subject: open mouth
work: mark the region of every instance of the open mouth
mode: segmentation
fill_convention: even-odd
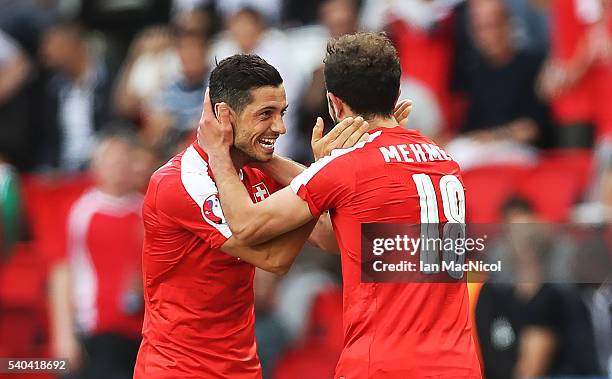
[[[258,142],[265,150],[272,151],[274,150],[274,146],[276,139],[277,138],[260,138],[258,141]]]

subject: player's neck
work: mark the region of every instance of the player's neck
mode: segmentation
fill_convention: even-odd
[[[246,154],[239,150],[233,147],[230,150],[230,157],[237,172],[243,167],[251,161],[251,160]]]
[[[395,119],[394,117],[384,118],[386,117],[374,117],[376,118],[368,119],[367,121],[370,127],[370,130],[378,128],[393,128],[399,125],[399,124]]]

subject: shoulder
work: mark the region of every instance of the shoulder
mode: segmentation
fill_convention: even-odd
[[[198,153],[194,148],[190,146],[184,151],[173,158],[153,174],[147,194],[148,202],[160,210],[172,212],[182,209],[186,206],[192,206],[195,204],[202,204],[206,198],[212,194],[217,193],[217,188],[208,171],[208,164]]]
[[[68,228],[73,231],[77,229],[86,229],[90,219],[98,212],[101,206],[100,193],[96,188],[90,188],[79,197],[74,203],[70,209],[68,216]]]
[[[73,204],[71,208],[71,213],[84,213],[88,211],[92,211],[96,207],[99,202],[99,191],[92,187],[84,192]]]
[[[371,154],[376,145],[373,142],[381,136],[382,131],[377,131],[371,135],[367,141],[361,142],[350,148],[333,150],[330,155],[322,158],[315,162],[292,181],[291,187],[303,185],[315,177],[323,175],[333,176],[336,181],[339,177],[349,177],[351,172],[355,171],[359,162],[365,157]]]

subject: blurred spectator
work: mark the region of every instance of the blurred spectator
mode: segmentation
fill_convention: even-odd
[[[450,80],[452,56],[454,48],[453,14],[457,5],[461,4],[464,0],[392,0],[388,1],[366,0],[361,10],[360,19],[360,26],[367,30],[385,30],[396,44],[402,67],[402,78],[406,86],[416,86],[414,92],[426,93],[428,99],[435,99],[437,105],[433,107],[439,109],[442,116],[438,127],[444,131],[449,131],[453,120],[450,89],[448,84]],[[419,102],[415,99],[414,109],[419,109]],[[432,124],[432,120],[427,120],[428,124]]]
[[[506,0],[509,12],[511,13],[512,22],[515,30],[514,34],[517,40],[518,47],[535,53],[540,55],[544,55],[548,52],[550,45],[550,25],[549,14],[550,0]]]
[[[132,43],[116,81],[113,96],[114,107],[118,114],[140,125],[144,110],[155,97],[159,96],[162,90],[180,75],[180,61],[173,43],[173,39],[170,31],[167,27],[158,26],[145,29],[136,36]]]
[[[584,328],[584,335],[575,335],[582,347],[593,353],[590,360],[585,360],[581,363],[594,373],[612,375],[609,365],[612,361],[612,255],[610,255],[610,239],[605,237],[610,231],[609,226],[593,227],[587,227],[582,229],[586,236],[579,243],[579,247],[572,263],[577,289],[579,296],[575,302],[574,312],[576,316],[572,328]]]
[[[278,360],[288,341],[287,333],[282,323],[275,313],[276,303],[276,291],[278,284],[278,277],[273,274],[256,268],[254,283],[254,295],[256,319],[255,330],[258,353],[261,362],[264,379],[272,378],[271,374],[276,366]]]
[[[179,11],[174,15],[171,26],[161,25],[150,27],[139,33],[132,42],[117,79],[113,96],[114,106],[118,113],[139,125],[145,121],[147,111],[151,104],[159,98],[167,87],[181,77],[181,59],[177,50],[175,34],[199,34],[203,36],[209,36],[215,25],[213,14],[206,8],[197,7]]]
[[[6,258],[15,244],[21,237],[22,218],[21,211],[21,198],[20,189],[16,173],[12,167],[0,159],[0,264],[4,258]]]
[[[57,262],[53,265],[50,276],[52,353],[56,357],[68,358],[71,366],[82,378],[131,378],[139,345],[143,314],[142,297],[141,249],[143,236],[141,215],[142,197],[135,189],[132,179],[134,160],[132,138],[123,134],[112,134],[100,139],[91,162],[96,185],[75,203],[70,213],[68,223],[68,250],[66,260]]]
[[[27,123],[27,105],[24,90],[30,76],[32,66],[27,56],[12,38],[0,30],[0,126],[0,157],[14,164],[23,159],[29,150],[30,144]]]
[[[458,60],[459,66],[456,71],[455,88],[466,95],[469,103],[466,117],[461,128],[464,137],[450,144],[447,149],[450,154],[461,163],[463,169],[482,163],[481,158],[484,152],[496,151],[492,158],[497,162],[527,163],[533,160],[533,152],[526,146],[535,142],[543,129],[549,124],[546,107],[537,99],[535,88],[535,82],[543,61],[543,57],[518,49],[512,37],[512,28],[508,11],[502,0],[473,0],[468,3],[469,29],[475,50],[468,48]]]
[[[131,170],[130,180],[132,181],[132,188],[143,194],[146,192],[150,178],[154,171],[160,167],[164,162],[165,157],[161,157],[159,151],[143,143],[137,143],[132,149],[130,154]]]
[[[302,150],[308,148],[308,144],[303,143],[299,138],[296,127],[296,120],[299,101],[304,85],[305,78],[300,75],[299,65],[289,53],[292,47],[286,35],[280,30],[267,27],[264,17],[255,7],[242,8],[234,13],[229,13],[227,17],[227,32],[220,35],[220,39],[216,41],[212,47],[210,55],[211,67],[218,61],[235,54],[240,53],[255,54],[260,56],[275,67],[281,73],[289,107],[284,117],[284,121],[287,128],[287,133],[279,138],[275,146],[275,150],[278,154],[292,158],[300,156]]]
[[[118,64],[127,51],[132,37],[140,30],[157,24],[168,23],[170,15],[171,0],[117,0],[113,1],[99,0],[79,0],[77,1],[63,1],[63,3],[76,3],[75,13],[71,18],[78,18],[88,28],[102,31],[108,41],[107,60],[112,69]]]
[[[280,20],[281,0],[225,0],[216,2],[219,10],[224,17],[230,17],[245,8],[250,8],[262,15],[266,23],[273,25],[278,25]]]
[[[574,288],[545,282],[551,279],[547,275],[547,257],[554,256],[553,245],[556,235],[551,235],[549,229],[539,221],[532,207],[525,200],[511,199],[504,207],[504,224],[513,267],[511,282],[489,281],[484,284],[480,292],[476,308],[476,322],[486,378],[525,378],[562,375],[595,375],[600,374],[596,360],[594,337],[589,319],[580,304],[578,293]],[[566,260],[566,265],[572,264]]]
[[[62,12],[59,0],[0,0],[0,28],[17,40],[18,42],[31,57],[36,55],[40,36],[46,28],[52,24]]]
[[[551,100],[555,116],[561,124],[558,143],[562,147],[592,147],[597,136],[612,135],[612,112],[607,104],[612,93],[612,4],[607,0],[559,0],[551,3],[552,16],[552,45],[550,59],[540,79],[539,88],[541,96]]]
[[[170,156],[180,148],[180,143],[186,140],[188,136],[192,135],[196,129],[202,110],[202,105],[205,91],[208,84],[209,69],[208,48],[208,43],[205,35],[197,32],[179,32],[177,39],[177,48],[181,63],[182,74],[180,78],[160,92],[158,98],[150,105],[145,123],[144,135],[149,143],[160,148]]]
[[[176,13],[172,20],[172,24],[175,29],[185,32],[198,33],[209,37],[216,31],[215,29],[219,26],[218,17],[215,13],[213,7],[209,6],[206,7],[202,6],[191,8]]]
[[[322,117],[324,121],[326,130],[330,130],[333,124],[329,115],[327,93],[324,81],[324,74],[322,61],[324,57],[326,43],[326,39],[357,32],[357,4],[355,0],[321,0],[319,10],[319,19],[324,31],[321,37],[321,44],[315,49],[316,57],[316,67],[309,70],[310,82],[306,87],[300,105],[297,131],[298,141],[309,141],[312,134],[312,129],[315,124],[317,117]],[[299,161],[305,163],[311,163],[313,158],[309,149],[300,150],[300,155],[294,157]]]
[[[86,166],[93,148],[96,133],[100,131],[109,119],[109,103],[110,79],[102,57],[94,55],[88,45],[85,32],[79,25],[72,23],[61,23],[52,27],[45,33],[41,48],[41,56],[44,64],[56,72],[48,85],[45,102],[45,122],[41,144],[39,169],[46,171],[54,169],[67,172],[81,170]]]

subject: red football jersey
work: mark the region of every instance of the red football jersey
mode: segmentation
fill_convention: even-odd
[[[344,379],[378,378],[385,379],[424,378],[481,378],[480,368],[471,332],[467,286],[463,283],[361,283],[361,223],[394,223],[417,224],[424,222],[446,222],[449,218],[465,220],[465,199],[458,164],[430,140],[416,131],[397,127],[376,129],[370,132],[370,139],[349,149],[337,150],[330,156],[318,161],[292,181],[291,189],[307,202],[313,215],[317,216],[324,210],[329,210],[341,252],[344,289],[344,347],[336,369],[335,378]],[[440,187],[454,190],[455,204],[449,207],[449,196],[443,202]]]
[[[145,198],[143,213],[145,232],[143,252],[143,268],[145,303],[145,316],[143,328],[143,339],[138,356],[134,377],[143,379],[168,378],[261,378],[261,368],[256,350],[254,330],[253,275],[255,266],[219,251],[220,247],[232,234],[223,216],[216,186],[207,162],[207,155],[194,143],[153,174]],[[257,169],[244,167],[239,174],[253,201],[261,201],[278,188],[277,184],[266,177]]]
[[[116,333],[135,339],[139,338],[143,316],[139,304],[130,298],[134,296],[140,296],[138,291],[141,274],[142,222],[141,214],[142,204],[142,196],[138,194],[116,197],[93,188],[81,196],[70,211],[68,222],[68,242],[67,249],[74,283],[73,294],[76,321],[80,331],[85,334]]]

